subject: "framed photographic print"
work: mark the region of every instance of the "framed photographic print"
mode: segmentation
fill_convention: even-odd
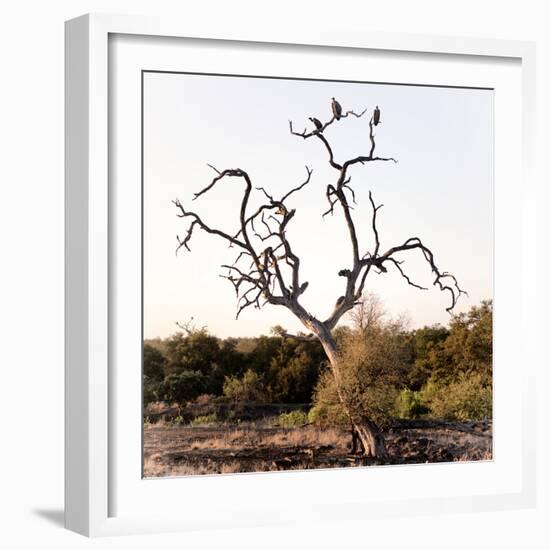
[[[341,519],[525,507],[534,503],[534,355],[529,324],[535,297],[525,268],[534,258],[534,184],[530,178],[534,83],[534,49],[529,43],[391,35],[373,33],[292,35],[291,31],[198,29],[168,21],[129,17],[87,15],[66,23],[66,526],[89,536],[260,524]]]

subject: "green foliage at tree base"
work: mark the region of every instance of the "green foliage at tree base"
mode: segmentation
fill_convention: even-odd
[[[308,421],[320,427],[325,428],[330,426],[345,427],[349,427],[349,420],[341,404],[318,404],[311,408],[308,414]]]

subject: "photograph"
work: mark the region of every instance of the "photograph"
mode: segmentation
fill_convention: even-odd
[[[336,550],[365,544],[385,550],[550,550],[550,399],[545,398],[550,379],[545,342],[550,332],[549,254],[550,140],[550,40],[544,3],[461,2],[454,11],[432,0],[379,2],[347,0],[328,6],[309,0],[263,4],[250,0],[193,2],[116,0],[89,2],[24,0],[3,4],[1,40],[5,78],[1,87],[2,209],[3,417],[2,549],[18,550],[149,550],[153,547],[210,550]]]
[[[394,83],[195,73],[143,70],[141,75],[142,277],[142,366],[142,418],[142,476],[148,478],[487,461],[493,458],[494,89]]]

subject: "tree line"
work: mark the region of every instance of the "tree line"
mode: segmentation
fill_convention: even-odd
[[[452,316],[447,328],[439,324],[411,330],[403,320],[389,318],[376,298],[368,295],[351,315],[351,324],[335,329],[334,335],[343,359],[339,392],[345,392],[346,400],[357,412],[383,424],[393,417],[414,418],[423,416],[464,420],[490,418],[492,413],[492,301],[484,301],[467,312]],[[221,401],[300,404],[311,403],[310,420],[330,424],[346,423],[332,371],[328,368],[326,355],[318,340],[303,335],[289,336],[279,327],[275,327],[271,335],[252,338],[217,338],[205,329],[187,328],[165,339],[145,340],[143,350],[143,395],[145,407],[152,402],[161,401],[183,405],[207,394]]]

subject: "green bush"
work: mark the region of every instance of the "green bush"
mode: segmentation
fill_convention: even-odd
[[[334,383],[334,377],[329,368],[326,368],[320,376],[314,392],[314,405],[310,410],[308,416],[309,422],[324,428],[335,426],[349,426],[349,420],[339,400]]]
[[[319,404],[311,408],[308,414],[308,421],[323,428],[331,426],[349,426],[349,420],[343,408],[340,404]]]
[[[146,375],[144,375],[143,380],[143,404],[145,408],[151,403],[161,400],[162,390],[162,384],[150,378]]]
[[[255,372],[251,370],[247,370],[240,379],[234,376],[226,377],[223,386],[223,392],[224,396],[235,402],[262,402],[266,400],[266,394],[263,382],[263,378]]]
[[[308,416],[305,412],[301,411],[292,411],[287,413],[282,413],[278,416],[277,421],[278,425],[284,428],[290,428],[294,427],[301,426],[308,423]]]
[[[198,416],[191,421],[191,425],[193,426],[208,425],[218,424],[219,420],[216,414],[214,412],[213,414]]]
[[[328,368],[321,373],[314,392],[314,406],[320,408],[313,413],[320,422],[329,425],[349,425],[349,417],[358,419],[367,418],[382,427],[390,421],[394,414],[396,398],[404,384],[410,360],[410,348],[404,322],[400,320],[384,320],[382,312],[378,311],[374,303],[371,308],[364,311],[359,310],[355,328],[341,331],[337,338],[337,342],[340,361],[335,372]],[[338,379],[338,388],[336,381],[336,374]]]
[[[398,395],[395,403],[396,415],[399,418],[411,419],[412,418],[417,418],[429,412],[429,408],[424,404],[421,392],[408,389],[403,389]]]
[[[166,422],[164,423],[165,427],[172,427],[179,426],[185,423],[185,419],[180,415],[176,415],[178,416],[173,417],[164,421]]]
[[[160,351],[152,345],[145,343],[143,347],[143,373],[146,378],[152,382],[161,383],[165,375],[166,359]]]
[[[429,406],[432,416],[453,420],[463,421],[488,419],[492,417],[492,386],[483,383],[483,377],[479,374],[461,374],[457,380],[445,385],[429,382],[422,390],[422,400]]]
[[[189,401],[193,400],[204,393],[206,382],[205,376],[200,371],[184,371],[177,373],[169,374],[160,385],[159,393],[165,401],[182,405]]]

